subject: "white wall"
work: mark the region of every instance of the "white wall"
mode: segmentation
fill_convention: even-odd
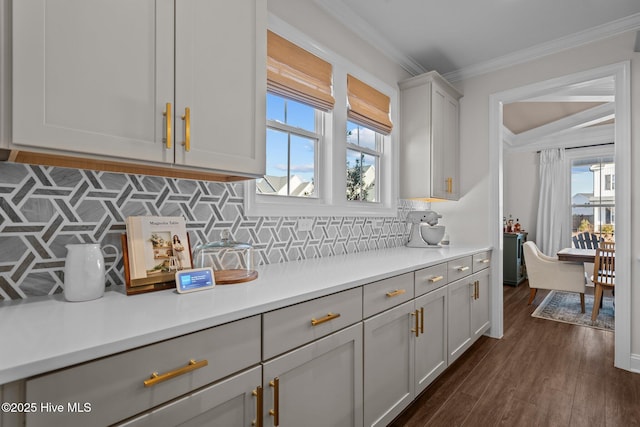
[[[386,83],[396,87],[398,81],[411,77],[411,75],[371,45],[356,35],[317,5],[314,0],[268,0],[267,6],[269,12],[275,15],[322,45],[352,62]]]
[[[511,213],[514,219],[519,218],[523,230],[528,232],[527,240],[536,241],[536,227],[538,203],[539,185],[539,176],[538,172],[539,166],[538,155],[534,152],[522,152],[504,151],[504,207],[503,211],[507,219]]]
[[[631,106],[632,116],[636,116],[640,110],[640,54],[633,51],[636,33],[630,32],[621,35],[515,66],[465,80],[454,84],[465,94],[461,100],[461,178],[463,197],[440,211],[449,218],[449,228],[452,238],[480,244],[491,244],[489,225],[494,219],[489,217],[491,210],[488,198],[490,193],[489,148],[489,98],[492,94],[567,75],[625,61],[631,61]],[[640,197],[637,190],[632,190],[631,211],[632,228],[628,231],[631,235],[631,284],[640,283],[640,270],[638,263],[640,236]],[[631,354],[640,355],[640,329],[638,316],[640,312],[640,292],[636,286],[631,286]],[[640,120],[632,120],[631,137],[632,166],[640,163]],[[631,169],[631,189],[640,189],[640,174]],[[525,224],[525,228],[532,226]]]

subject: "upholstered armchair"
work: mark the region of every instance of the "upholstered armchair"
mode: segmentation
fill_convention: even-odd
[[[547,256],[540,251],[534,242],[529,241],[524,243],[523,248],[529,284],[531,291],[528,304],[532,303],[536,295],[537,289],[545,289],[579,293],[581,302],[581,311],[585,313],[585,301],[584,297],[585,289],[585,280],[583,264],[559,261],[557,258]]]

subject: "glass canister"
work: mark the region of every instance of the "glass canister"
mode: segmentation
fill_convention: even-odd
[[[195,246],[193,253],[194,268],[211,267],[214,271],[216,284],[230,284],[246,282],[257,278],[258,274],[254,269],[253,258],[254,260],[253,248],[251,244],[247,243],[233,241],[228,230],[224,230],[221,234],[221,240]]]

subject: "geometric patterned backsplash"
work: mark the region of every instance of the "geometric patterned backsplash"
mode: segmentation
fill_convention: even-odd
[[[313,219],[312,232],[297,232],[297,217],[245,217],[244,212],[244,185],[240,183],[224,183],[31,165],[0,162],[0,300],[14,300],[63,292],[66,243],[90,243],[111,244],[121,249],[120,236],[125,230],[125,217],[136,215],[185,216],[192,247],[200,243],[219,240],[221,231],[228,228],[234,240],[251,243],[254,247],[255,263],[260,265],[401,246],[407,239],[406,211],[422,207],[401,200],[397,218],[333,217],[318,217]],[[106,276],[107,287],[125,285],[122,254],[105,253],[106,269],[115,264]],[[383,227],[374,226],[375,222],[381,222]]]

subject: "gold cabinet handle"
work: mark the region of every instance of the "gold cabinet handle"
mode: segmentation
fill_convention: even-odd
[[[470,284],[468,285],[473,287],[471,295],[471,299],[474,300],[476,299],[476,293],[475,282],[471,283],[468,283]]]
[[[450,177],[446,179],[446,184],[447,188],[446,192],[448,193],[452,193],[452,178]]]
[[[172,121],[171,116],[172,118],[171,107],[171,103],[166,103],[166,110],[163,112],[163,116],[167,119],[165,119],[166,129],[166,149],[170,149],[172,145]]]
[[[444,278],[441,274],[440,276],[431,277],[428,281],[432,283],[435,283],[444,279]]]
[[[479,281],[477,281],[475,282],[476,292],[476,299],[479,299],[480,295],[479,294],[479,283],[480,285]]]
[[[469,267],[467,266],[462,266],[457,268],[459,272],[460,271],[461,272],[469,270]]]
[[[312,326],[316,326],[318,325],[329,321],[340,317],[341,315],[338,313],[328,313],[327,315],[319,319],[312,318],[311,320],[311,324]]]
[[[420,310],[420,333],[424,334],[424,307],[421,307]]]
[[[144,381],[144,387],[151,387],[159,383],[195,370],[204,367],[208,365],[208,361],[205,359],[197,362],[192,358],[187,365],[183,367],[174,370],[163,374],[159,374],[156,372],[153,373],[150,378]]]
[[[273,423],[274,427],[279,427],[279,378],[275,377],[269,384],[273,389],[274,398],[273,403],[273,409],[269,409],[269,413],[273,418]]]
[[[486,264],[490,262],[490,259],[483,259],[478,261],[481,263]]]
[[[406,290],[404,289],[396,289],[396,290],[388,292],[386,294],[387,297],[393,297],[401,295],[406,293]]]
[[[256,405],[256,419],[252,421],[251,425],[258,427],[263,427],[263,420],[262,416],[263,408],[263,390],[262,386],[258,386],[257,388],[252,391],[252,396],[256,396],[257,400]]]
[[[186,106],[185,110],[185,114],[181,117],[182,119],[185,123],[185,141],[181,144],[185,147],[185,151],[189,152],[190,150],[190,108]]]
[[[413,311],[415,312],[410,313],[415,319],[415,328],[410,330],[414,333],[417,338],[419,335],[419,311],[417,310]]]

